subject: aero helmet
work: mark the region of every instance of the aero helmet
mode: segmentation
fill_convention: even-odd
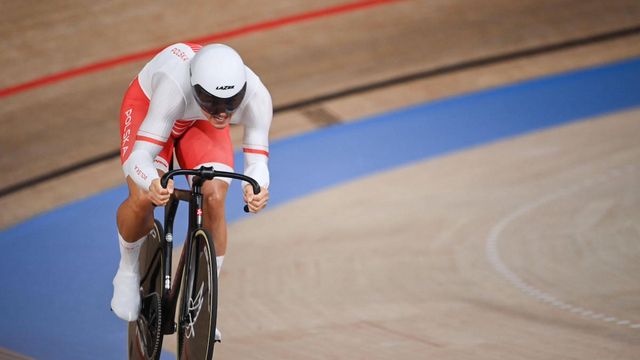
[[[195,55],[190,63],[190,79],[196,101],[203,110],[210,114],[231,113],[235,111],[243,100],[246,90],[246,75],[245,66],[239,54],[230,47],[220,44],[213,44],[202,47]]]

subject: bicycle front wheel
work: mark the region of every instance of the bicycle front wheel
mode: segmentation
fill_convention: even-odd
[[[128,332],[128,347],[129,359],[142,360],[156,360],[160,358],[163,336],[161,328],[162,324],[162,313],[163,273],[163,259],[162,242],[163,232],[162,227],[158,220],[155,220],[153,229],[149,234],[140,251],[139,260],[139,267],[141,275],[140,293],[141,297],[141,309],[137,321],[129,323]]]
[[[205,229],[198,229],[193,233],[190,244],[189,254],[183,274],[183,286],[181,300],[178,333],[178,353],[180,359],[212,359],[215,340],[215,332],[217,316],[217,277],[215,249],[210,235]]]

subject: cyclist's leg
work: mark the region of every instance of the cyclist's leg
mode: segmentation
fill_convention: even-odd
[[[225,202],[229,184],[221,179],[216,179],[204,184],[202,189],[204,196],[204,210],[205,214],[204,221],[204,226],[210,231],[213,236],[217,257],[224,257],[227,247],[227,229],[225,211]]]
[[[130,177],[126,178],[129,191],[128,196],[119,207],[117,211],[117,224],[118,230],[122,238],[127,242],[135,242],[148,234],[153,225],[153,212],[154,206],[148,198],[146,192],[138,187]]]
[[[145,191],[138,187],[128,176],[127,181],[129,189],[129,195],[118,209],[117,214],[118,237],[121,257],[116,275],[113,280],[114,292],[111,304],[112,309],[117,316],[127,321],[136,321],[140,307],[139,288],[140,276],[138,259],[140,250],[149,232],[153,227],[153,205],[148,199]],[[164,171],[158,170],[161,175]]]

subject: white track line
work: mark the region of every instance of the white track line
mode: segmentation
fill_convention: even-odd
[[[640,329],[640,323],[635,323],[629,320],[621,319],[564,302],[551,294],[545,292],[527,283],[509,268],[501,259],[498,250],[498,241],[500,236],[507,226],[513,221],[524,214],[548,202],[594,185],[600,184],[615,178],[632,172],[638,170],[638,165],[629,165],[623,168],[611,170],[606,174],[595,178],[589,179],[570,187],[565,188],[520,207],[502,219],[491,229],[486,242],[486,257],[495,270],[508,280],[510,284],[519,289],[531,297],[560,309],[576,314],[588,319],[596,320],[636,329]]]

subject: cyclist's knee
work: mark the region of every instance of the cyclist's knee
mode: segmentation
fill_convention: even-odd
[[[153,204],[149,201],[147,197],[134,196],[130,196],[124,201],[128,209],[138,214],[145,214],[153,211]]]
[[[145,213],[153,211],[153,205],[149,199],[146,192],[141,189],[128,178],[129,194],[127,198],[124,203],[130,210],[139,213]]]
[[[203,188],[204,202],[205,200],[206,205],[210,210],[209,212],[213,211],[213,215],[216,213],[220,214],[224,211],[225,201],[228,188],[228,183],[221,181],[216,180],[207,182]]]
[[[153,224],[153,204],[149,201],[143,201],[139,198],[130,196],[121,204],[117,211],[117,224],[119,233],[126,239],[130,241],[136,240],[148,232]]]

